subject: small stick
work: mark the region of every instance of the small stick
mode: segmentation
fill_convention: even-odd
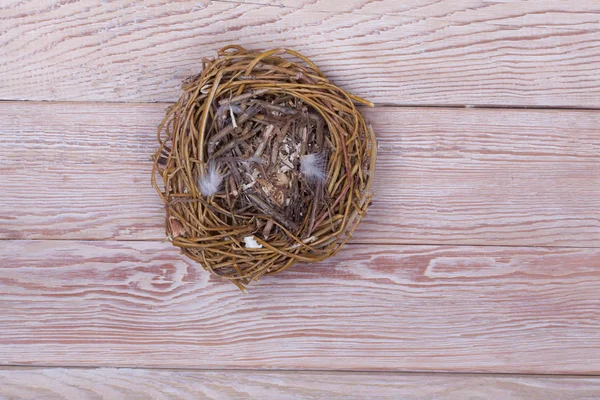
[[[249,193],[248,198],[266,214],[272,216],[282,224],[292,231],[296,231],[298,229],[298,225],[287,218],[281,213],[273,208],[257,196]]]
[[[256,90],[253,90],[253,91],[236,96],[230,99],[224,99],[219,101],[219,105],[222,106],[240,102],[262,94],[266,93],[270,90],[268,89],[260,89]]]
[[[209,157],[212,159],[216,159],[227,151],[230,150],[241,143],[253,137],[258,131],[253,130],[249,132],[248,131],[249,128],[246,126],[243,131],[241,136],[231,141],[222,147]]]
[[[213,153],[217,142],[222,139],[226,136],[234,131],[234,128],[231,124],[222,129],[210,139],[208,144],[209,146],[209,154]],[[240,115],[238,123],[241,125],[257,113],[258,113],[259,109],[255,104],[249,107]]]
[[[314,121],[316,118],[316,140],[317,152],[322,152],[323,150],[324,138],[323,134],[324,122],[322,118],[315,114],[309,113],[309,118]]]
[[[295,115],[300,111],[286,107],[268,103],[264,101],[257,101],[258,104],[264,108],[269,110],[272,111],[278,112],[285,115]]]
[[[263,236],[265,240],[269,238],[268,237],[274,225],[272,220],[268,220],[263,231]]]
[[[310,219],[309,222],[308,232],[308,236],[311,236],[314,228],[316,216],[316,213],[323,194],[323,185],[321,181],[317,185],[315,199],[312,206]]]
[[[268,176],[265,170],[263,165],[260,163],[259,162],[258,167],[259,171],[264,178],[268,183],[272,184],[268,178]]]
[[[235,197],[237,198],[239,194],[236,183],[234,178],[233,173],[231,174],[229,178],[229,183],[231,190],[231,194]],[[230,167],[231,169],[231,164]]]
[[[263,133],[260,143],[257,148],[254,154],[254,157],[261,157],[264,151],[267,144],[270,139],[275,128],[275,126],[273,125],[269,125],[265,131]]]
[[[279,151],[280,143],[283,139],[282,134],[281,135],[282,130],[281,129],[277,129],[277,133],[276,138],[274,141],[271,153],[271,157],[269,161],[269,167],[275,165],[276,162],[279,154]]]
[[[261,114],[259,114],[250,120],[253,122],[259,124],[265,125],[269,125],[273,123],[273,122],[277,122],[277,120],[268,118],[265,118],[265,116]]]
[[[306,153],[308,137],[308,130],[306,126],[305,125],[302,129],[302,138],[300,152],[301,155],[305,155]]]
[[[236,182],[240,182],[242,179],[242,178],[238,170],[236,165],[231,161],[227,161],[227,164],[232,175]],[[238,186],[240,185],[236,185],[236,189],[238,189]],[[239,194],[239,189],[238,192]]]
[[[277,140],[274,142],[271,155],[270,165],[275,165],[276,162],[279,155],[279,148],[281,143],[284,139],[291,124],[292,120],[290,118],[282,128],[278,130],[277,136]]]
[[[286,95],[274,100],[274,104],[280,104],[284,103],[289,100],[293,99],[294,97],[290,95]]]

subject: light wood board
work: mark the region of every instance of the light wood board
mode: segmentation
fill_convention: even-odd
[[[265,277],[245,295],[228,282],[213,277],[181,255],[169,243],[101,241],[4,241],[0,251],[0,291],[4,295],[0,307],[0,363],[7,365],[76,365],[166,367],[368,370],[594,374],[600,371],[600,249],[402,246],[350,245],[334,258],[316,265],[298,266],[275,276]]]
[[[181,80],[200,71],[200,58],[214,56],[217,49],[233,42],[254,49],[289,47],[304,53],[313,59],[335,83],[378,104],[427,105],[478,105],[600,107],[600,77],[598,73],[600,24],[600,4],[595,0],[500,1],[476,0],[423,0],[407,2],[392,0],[312,1],[272,2],[272,6],[255,2],[146,0],[133,2],[127,0],[60,2],[9,0],[0,8],[0,100],[137,101],[176,101]]]
[[[373,204],[354,238],[355,242],[423,244],[595,246],[600,245],[600,111],[568,111],[416,108],[391,108],[363,109],[377,133],[379,148]],[[162,203],[150,184],[151,156],[157,147],[156,130],[167,105],[8,102],[0,104],[0,132],[0,158],[4,187],[0,194],[0,237],[14,239],[164,239],[164,212]]]
[[[83,369],[75,368],[10,368],[0,370],[0,399],[40,400],[79,399],[156,399],[204,399],[225,400],[230,399],[325,400],[346,400],[371,398],[397,400],[429,400],[433,399],[456,400],[474,399],[549,400],[595,399],[600,390],[600,379],[591,377],[506,376],[497,375],[413,374],[310,372],[205,371],[161,370],[113,368]]]

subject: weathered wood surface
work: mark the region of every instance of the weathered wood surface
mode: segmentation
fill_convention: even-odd
[[[600,111],[578,111],[414,108],[386,108],[364,110],[376,129],[379,142],[374,203],[354,238],[355,242],[430,244],[579,246],[599,246],[600,240]],[[164,104],[117,104],[0,102],[0,167],[3,183],[0,193],[0,239],[164,239],[164,213],[159,197],[150,185],[151,155],[157,146],[156,128],[163,116]]]
[[[256,2],[144,0],[139,2],[90,0],[73,2],[7,0],[0,8],[0,100],[175,101],[182,79],[199,71],[201,57],[214,55],[216,50],[226,44],[238,43],[251,48],[291,47],[308,55],[339,85],[380,104],[425,105],[482,105],[600,107],[600,47],[595,45],[600,34],[600,4],[595,0],[502,1],[464,0],[374,1],[370,0],[332,1],[297,0],[288,2],[262,0],[273,5],[260,4]]]
[[[0,327],[0,363],[6,365],[138,366],[145,367],[309,369],[600,374],[600,249],[402,246],[351,245],[332,260],[310,266],[298,266],[272,277],[265,277],[245,295],[228,282],[215,279],[180,255],[169,243],[102,241],[6,241],[0,246]]]
[[[595,0],[562,1],[470,0],[238,0],[44,1],[4,0],[0,6],[0,100],[47,100],[52,102],[0,102],[0,363],[0,399],[172,398],[445,399],[595,399],[600,397],[599,377],[472,375],[468,372],[523,374],[600,374],[600,111],[383,107],[365,111],[378,133],[379,151],[375,203],[349,246],[335,258],[314,266],[298,266],[274,277],[265,277],[246,294],[204,272],[163,241],[163,208],[148,182],[156,128],[167,105],[178,97],[180,80],[199,71],[201,58],[234,41],[250,48],[291,47],[311,57],[335,83],[380,105],[600,108],[600,3]],[[129,366],[143,369],[63,368],[59,366]],[[156,370],[154,366],[226,370]],[[49,368],[7,367],[11,365],[45,365]],[[405,374],[400,371],[454,372]]]
[[[591,377],[505,376],[500,375],[412,374],[312,372],[204,371],[97,368],[99,369],[59,368],[9,368],[0,370],[0,399],[43,400],[77,399],[85,400],[100,399],[156,399],[205,399],[224,400],[231,399],[324,400],[376,399],[429,400],[501,399],[554,400],[595,399],[600,391],[600,379]]]

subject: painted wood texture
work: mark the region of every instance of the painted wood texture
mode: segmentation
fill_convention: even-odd
[[[182,79],[199,71],[201,58],[214,55],[216,50],[225,44],[238,43],[250,48],[291,47],[309,56],[339,85],[379,104],[426,105],[480,105],[600,107],[600,77],[597,66],[600,61],[600,47],[595,45],[600,34],[600,4],[595,0],[549,1],[423,0],[409,2],[360,0],[338,2],[305,0],[286,2],[262,0],[271,6],[255,2],[146,0],[136,2],[91,0],[72,2],[7,0],[0,8],[0,100],[175,101]]]
[[[485,399],[570,400],[595,399],[600,391],[600,379],[589,377],[523,377],[495,375],[415,374],[311,372],[206,371],[158,370],[102,368],[95,369],[60,368],[10,368],[0,370],[0,399],[44,400],[77,399],[156,399],[205,399],[224,400],[231,399],[324,400],[343,400],[376,398],[381,399],[423,400],[440,399],[448,400]]]
[[[412,108],[385,108],[364,110],[376,130],[379,142],[374,202],[353,240],[363,243],[577,246],[599,246],[600,239],[600,111],[580,111]],[[164,238],[164,212],[159,197],[150,185],[151,155],[156,147],[156,129],[163,116],[165,104],[141,104],[0,102],[0,167],[4,187],[0,194],[0,237],[4,239],[107,239],[140,240]]]
[[[338,256],[320,264],[295,267],[276,276],[265,277],[245,295],[228,282],[214,278],[182,256],[169,243],[102,241],[4,241],[0,251],[0,327],[0,363],[6,365],[138,366],[147,367],[305,369],[600,374],[600,249],[348,245]]]
[[[0,102],[0,367],[0,399],[194,398],[423,399],[595,399],[600,397],[600,378],[580,375],[600,375],[600,111],[600,46],[600,3],[595,0],[562,1],[470,0],[237,0],[45,1],[4,0],[0,6],[0,100],[34,100],[25,102]],[[384,107],[364,111],[378,133],[379,151],[375,203],[349,245],[337,257],[316,265],[300,265],[274,277],[265,277],[244,295],[227,282],[215,279],[162,240],[164,211],[148,180],[157,127],[167,105],[178,97],[180,80],[199,71],[201,58],[231,42],[254,48],[291,47],[311,57],[335,83]],[[412,105],[588,108],[584,111],[405,107]],[[513,374],[571,374],[561,377]]]

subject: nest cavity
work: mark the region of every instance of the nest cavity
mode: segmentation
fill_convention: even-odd
[[[168,109],[158,133],[160,145],[155,155],[152,182],[165,203],[166,213],[166,231],[168,239],[186,255],[216,275],[229,279],[243,290],[250,281],[287,268],[297,262],[316,262],[335,254],[350,237],[367,208],[371,198],[370,188],[375,165],[376,142],[373,131],[353,103],[373,104],[346,92],[331,83],[309,59],[290,49],[277,49],[264,52],[249,51],[239,46],[227,46],[219,51],[216,59],[204,59],[202,73],[184,82],[180,100]]]

